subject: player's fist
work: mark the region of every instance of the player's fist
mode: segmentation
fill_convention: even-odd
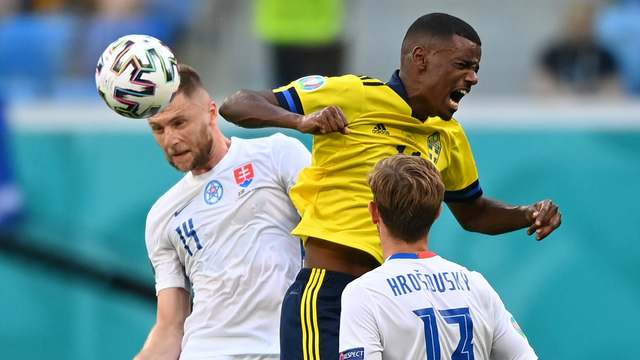
[[[533,222],[527,231],[528,236],[536,232],[536,240],[542,240],[562,224],[561,213],[558,209],[558,205],[554,204],[551,200],[544,200],[533,205],[529,206],[526,212],[527,219]]]
[[[330,106],[323,109],[304,116],[302,118],[298,126],[298,131],[303,133],[320,134],[324,134],[332,132],[340,132],[345,135],[349,133],[348,124],[348,120],[342,111],[339,106]]]

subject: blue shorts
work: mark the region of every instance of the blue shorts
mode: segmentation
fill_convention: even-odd
[[[335,360],[339,358],[339,335],[341,304],[341,295],[347,284],[354,280],[356,276],[338,272],[314,268],[305,268],[300,270],[295,280],[286,293],[283,301],[280,330],[280,355],[282,360]]]

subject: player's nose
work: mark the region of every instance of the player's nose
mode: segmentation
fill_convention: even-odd
[[[165,148],[167,148],[177,144],[178,141],[177,132],[169,127],[168,127],[164,129],[164,133],[163,144]]]
[[[478,82],[478,77],[476,71],[468,71],[465,77],[465,81],[471,84],[472,85],[476,85]]]

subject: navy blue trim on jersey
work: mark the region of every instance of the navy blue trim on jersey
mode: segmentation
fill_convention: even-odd
[[[393,255],[391,255],[388,259],[388,260],[395,259],[419,259],[418,254],[414,253],[397,253]]]
[[[421,259],[430,258],[435,256],[437,255],[433,252],[429,251],[420,251],[422,252],[414,253],[397,253],[392,255],[387,258],[387,260],[396,259]]]
[[[300,99],[298,94],[294,87],[290,87],[290,88],[281,92],[274,92],[279,103],[280,107],[297,114],[304,115],[304,110]]]
[[[362,75],[363,76],[358,76],[364,86],[382,86],[386,85],[386,84],[376,79],[374,79],[370,77]]]
[[[406,89],[399,76],[399,70],[395,70],[391,77],[386,84],[388,86],[398,94],[407,104],[409,103],[408,96]],[[411,116],[423,122],[427,119],[421,119],[416,116],[415,115],[412,108],[412,114]]]
[[[445,191],[444,200],[446,202],[469,202],[478,198],[483,195],[483,192],[478,179],[471,184],[465,188],[461,190],[453,191]]]
[[[395,70],[391,77],[387,82],[386,85],[390,87],[393,90],[408,103],[408,95],[402,81],[399,76],[399,70]]]

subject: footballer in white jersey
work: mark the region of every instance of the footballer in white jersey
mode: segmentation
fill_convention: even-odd
[[[184,323],[184,334],[180,359],[226,359],[237,355],[250,354],[277,355],[279,351],[279,337],[280,307],[284,294],[301,267],[301,239],[290,234],[300,218],[288,195],[291,187],[296,183],[299,171],[310,164],[310,153],[299,140],[279,134],[268,137],[248,140],[232,137],[228,153],[208,172],[195,176],[190,172],[155,203],[148,215],[146,227],[146,245],[156,275],[156,291],[178,286],[193,293],[193,310]]]
[[[442,258],[431,252],[399,253],[391,256],[379,267],[365,274],[347,285],[342,296],[342,310],[340,332],[340,360],[398,360],[491,359],[495,360],[508,359],[513,360],[538,359],[524,334],[497,294],[481,274]]]

